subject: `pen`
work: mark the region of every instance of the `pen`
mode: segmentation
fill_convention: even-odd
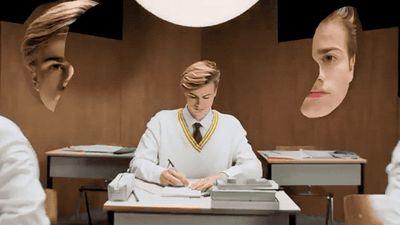
[[[172,160],[168,159],[168,163],[167,167],[169,167],[171,165],[173,169],[176,169],[174,165],[171,161]]]
[[[167,167],[170,167],[171,165],[171,169],[174,171],[178,171],[175,166],[170,159],[168,159],[168,163]],[[183,181],[181,180],[182,185],[172,185],[175,186],[185,186]],[[180,179],[179,177],[178,179]]]
[[[133,191],[132,189],[132,193],[137,203],[138,201],[139,203],[139,199],[135,193],[134,189]]]

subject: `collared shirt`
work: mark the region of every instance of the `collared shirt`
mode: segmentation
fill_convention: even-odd
[[[209,111],[204,118],[200,121],[199,121],[194,118],[193,117],[189,111],[187,106],[187,104],[183,110],[183,116],[186,122],[187,126],[191,133],[195,132],[194,131],[193,123],[199,123],[203,126],[200,127],[200,133],[201,133],[203,137],[210,127],[212,123],[213,115],[213,113],[211,109],[209,109]]]

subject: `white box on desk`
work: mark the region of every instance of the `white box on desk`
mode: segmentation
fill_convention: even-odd
[[[119,173],[108,185],[108,200],[115,201],[123,201],[127,200],[134,189],[135,178],[135,174],[133,173]]]

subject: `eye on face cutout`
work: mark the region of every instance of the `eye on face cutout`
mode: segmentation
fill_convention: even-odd
[[[225,22],[238,16],[243,13],[256,3],[259,0],[161,0],[135,0],[144,8],[159,18],[178,25],[192,27],[204,27],[216,25]]]
[[[357,47],[356,34],[358,20],[355,8],[351,7],[344,7],[335,11],[321,22],[317,28],[314,35],[312,45],[312,58],[318,64],[319,70],[318,76],[308,95],[305,98],[301,107],[301,111],[303,115],[309,118],[316,118],[326,116],[336,109],[342,102],[345,98],[354,75],[354,67],[356,56]]]
[[[32,14],[25,23],[27,26],[21,48],[25,66],[29,69],[34,87],[39,93],[39,97],[47,109],[54,112],[57,104],[66,88],[74,73],[73,67],[65,58],[65,46],[68,33],[68,27],[82,14],[92,7],[99,3],[91,0],[75,0],[73,1],[60,1],[39,6]]]

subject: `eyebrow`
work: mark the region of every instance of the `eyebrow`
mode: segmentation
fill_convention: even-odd
[[[334,50],[342,52],[342,50],[338,48],[334,47],[330,48],[328,48],[318,49],[317,52],[319,54],[323,54],[327,53],[331,51],[335,51]]]
[[[211,93],[206,94],[202,96],[198,96],[193,93],[192,94],[191,92],[187,94],[190,95],[197,97],[205,97],[211,95]]]
[[[54,61],[63,62],[66,60],[62,57],[49,57],[47,58],[42,62]]]

